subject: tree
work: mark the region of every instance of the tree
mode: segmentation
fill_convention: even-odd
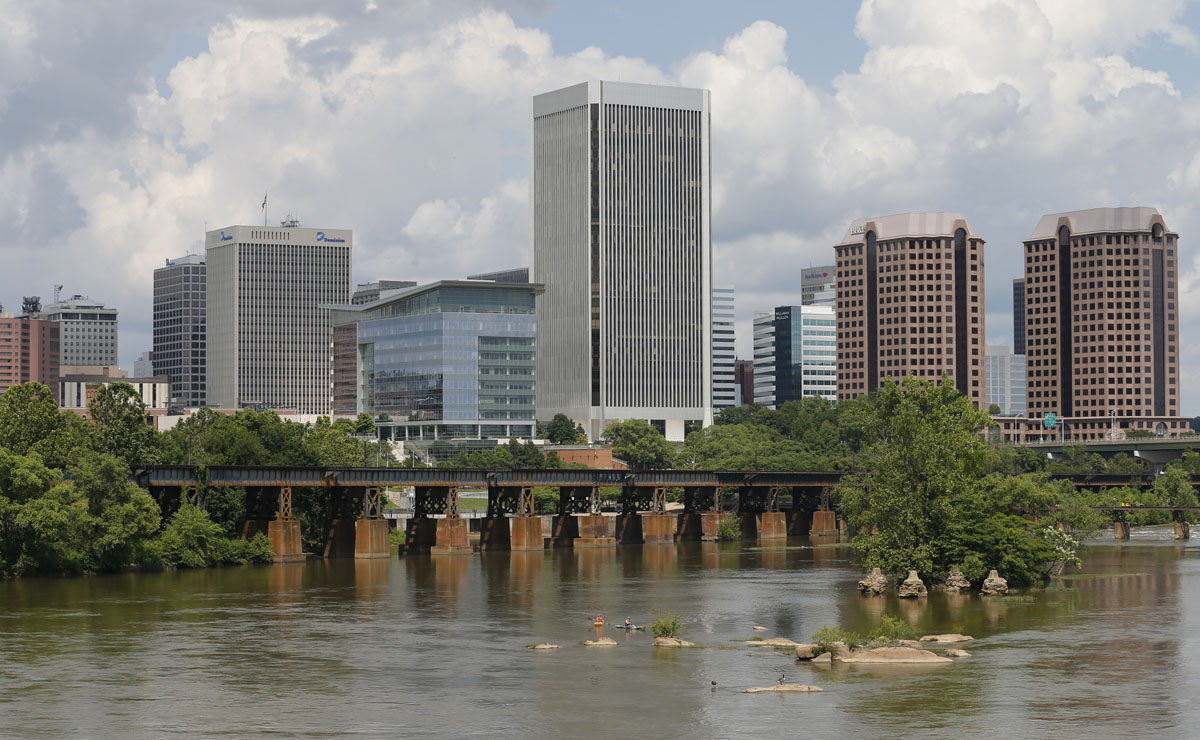
[[[604,432],[604,441],[612,445],[614,457],[624,460],[635,470],[671,467],[674,457],[672,447],[659,432],[646,421],[637,419],[611,423]]]
[[[36,443],[55,434],[63,425],[58,405],[48,387],[39,383],[32,382],[12,386],[0,395],[0,446],[20,455],[28,454]]]
[[[990,421],[970,400],[958,393],[946,375],[936,383],[909,377],[899,384],[889,377],[870,403],[863,406],[864,466],[846,479],[850,485],[843,491],[842,508],[856,531],[852,546],[865,567],[880,567],[884,572],[898,575],[914,569],[927,578],[944,575],[954,564],[977,576],[994,567],[1019,584],[1033,579],[1052,550],[1032,529],[1028,516],[1044,513],[1054,500],[1053,492],[1034,479],[983,475],[990,462],[990,452],[980,433]]]
[[[370,414],[361,411],[358,415],[354,424],[354,433],[360,436],[374,435],[376,429],[376,425]]]
[[[997,416],[1002,414],[1002,408],[997,404],[993,403],[988,406],[987,413],[990,416]]]
[[[121,459],[113,455],[94,453],[82,456],[78,462],[70,466],[71,484],[86,506],[86,513],[81,522],[84,539],[83,546],[87,569],[102,571],[115,571],[133,563],[144,545],[158,529],[160,522],[159,508],[150,495],[135,484],[128,482],[129,469]]]
[[[577,426],[566,414],[560,413],[555,415],[546,427],[546,438],[551,444],[560,445],[577,444],[582,427]]]
[[[153,429],[146,422],[145,405],[136,389],[126,382],[116,381],[103,385],[88,405],[89,416],[95,425],[94,446],[98,452],[114,455],[132,467],[140,464],[158,462],[160,447],[158,438]]]

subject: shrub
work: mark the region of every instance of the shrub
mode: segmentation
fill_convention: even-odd
[[[683,629],[681,619],[678,615],[671,614],[667,614],[652,621],[649,627],[650,630],[655,637],[667,637],[676,638],[682,633]]]
[[[836,653],[840,643],[850,649],[856,649],[862,645],[861,637],[855,633],[843,630],[838,626],[824,626],[812,634],[811,638],[818,647],[818,654],[826,652]]]
[[[269,563],[273,561],[273,551],[269,538],[264,534],[260,533],[250,540],[226,537],[222,527],[208,517],[207,513],[185,503],[173,516],[160,537],[147,545],[140,559],[143,565],[159,567],[173,567],[196,568],[223,564],[244,563]]]
[[[718,525],[717,532],[717,537],[719,541],[735,541],[741,538],[742,534],[739,520],[735,515],[730,515],[721,520]]]
[[[899,618],[884,615],[881,620],[880,626],[870,633],[871,643],[877,645],[886,645],[895,644],[903,640],[915,639],[915,632],[907,622]]]

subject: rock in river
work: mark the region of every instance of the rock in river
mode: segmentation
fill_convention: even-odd
[[[1009,588],[1006,579],[999,576],[997,570],[992,569],[987,577],[984,581],[981,591],[986,595],[1002,596],[1008,594]]]
[[[845,657],[839,656],[837,660],[842,663],[865,664],[912,664],[917,663],[928,664],[953,662],[950,658],[939,656],[929,651],[906,647],[885,647],[872,649],[856,651]]]
[[[920,642],[925,643],[955,643],[969,641],[975,639],[971,636],[954,633],[947,633],[949,634],[927,635],[920,637]]]
[[[558,649],[560,646],[556,644],[546,643],[540,643],[530,646],[533,649],[540,650]]]
[[[764,687],[756,687],[747,689],[742,693],[762,693],[766,692],[781,693],[798,693],[815,692],[824,691],[820,687],[802,684],[779,684],[774,686]]]
[[[656,637],[653,643],[653,646],[658,647],[693,647],[694,643],[680,639],[671,637]]]
[[[614,646],[618,644],[614,639],[606,637],[601,637],[596,640],[587,640],[584,645],[591,646]]]
[[[798,660],[813,660],[817,655],[818,646],[815,644],[800,644],[795,646],[795,655]]]
[[[927,590],[925,585],[915,570],[910,570],[907,578],[898,587],[897,595],[902,598],[914,598],[927,596]]]
[[[881,594],[885,592],[887,587],[887,579],[881,572],[879,568],[873,568],[871,573],[858,582],[858,590],[866,594]]]
[[[765,640],[748,640],[745,644],[750,647],[795,647],[799,644],[789,638],[770,638]]]
[[[945,655],[952,658],[962,658],[971,657],[970,653],[964,650],[955,648],[956,649],[950,649],[945,652]]]
[[[970,588],[970,581],[963,575],[959,566],[956,565],[951,567],[950,573],[945,580],[944,587],[947,592],[956,592]]]

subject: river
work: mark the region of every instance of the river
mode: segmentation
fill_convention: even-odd
[[[844,547],[802,548],[804,538],[790,540],[787,550],[758,550],[752,544],[640,547],[329,562],[96,577],[0,582],[0,736],[28,738],[277,736],[284,737],[787,737],[1195,737],[1200,687],[1200,545],[1173,543],[1167,530],[1145,527],[1126,543],[1090,541],[1076,576],[1004,599],[935,594],[918,602],[857,594],[858,573]],[[787,654],[734,642],[757,635],[806,640],[814,630],[833,623],[866,634],[884,613],[908,618],[921,634],[964,630],[978,639],[963,646],[974,655],[946,666],[882,667],[799,665]],[[645,633],[624,634],[611,626],[631,615],[639,624],[667,611],[683,615],[686,637],[704,649],[654,649]],[[823,693],[749,696],[742,688],[771,685],[782,673],[792,682],[817,684]],[[606,616],[616,648],[585,648],[597,614]],[[530,650],[525,645],[546,641],[562,645],[558,650]]]

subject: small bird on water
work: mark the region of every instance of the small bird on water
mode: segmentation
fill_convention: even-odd
[[[786,674],[781,674],[781,675],[778,680],[778,684],[783,685],[785,682],[785,678]]]

